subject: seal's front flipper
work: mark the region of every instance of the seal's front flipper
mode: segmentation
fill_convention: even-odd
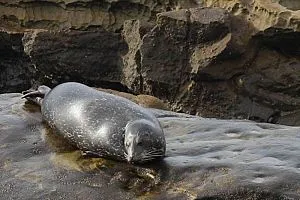
[[[45,96],[51,89],[49,87],[45,86],[39,86],[37,90],[34,90],[30,89],[22,92],[23,96],[20,98],[26,98],[27,100],[37,104],[40,105],[42,104],[42,101]]]

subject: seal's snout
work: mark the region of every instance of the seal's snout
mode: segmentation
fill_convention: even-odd
[[[128,163],[132,163],[133,161],[133,157],[131,156],[127,156],[127,159]]]

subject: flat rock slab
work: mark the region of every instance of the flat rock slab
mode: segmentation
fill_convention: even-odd
[[[167,157],[162,161],[141,166],[134,166],[127,164],[98,158],[84,157],[80,152],[50,130],[42,121],[38,107],[31,105],[20,99],[21,94],[1,94],[0,100],[0,199],[138,199],[281,199],[300,199],[300,128],[252,122],[248,121],[207,119],[165,111],[153,110],[163,126],[167,142]]]

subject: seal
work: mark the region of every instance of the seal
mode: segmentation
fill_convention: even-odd
[[[22,97],[41,106],[42,119],[47,122],[51,128],[74,144],[85,153],[107,158],[134,163],[141,163],[165,157],[166,143],[163,131],[158,120],[151,112],[140,106],[122,97],[102,92],[79,83],[71,82],[61,84],[51,89],[46,86],[41,86],[36,90],[30,90],[24,91]]]

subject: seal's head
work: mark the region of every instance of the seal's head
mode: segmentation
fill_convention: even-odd
[[[127,162],[135,162],[140,163],[164,157],[166,148],[166,144],[164,134],[162,128],[154,125],[152,122],[144,119],[136,120],[128,123],[125,129],[125,136],[124,143],[126,152]]]

